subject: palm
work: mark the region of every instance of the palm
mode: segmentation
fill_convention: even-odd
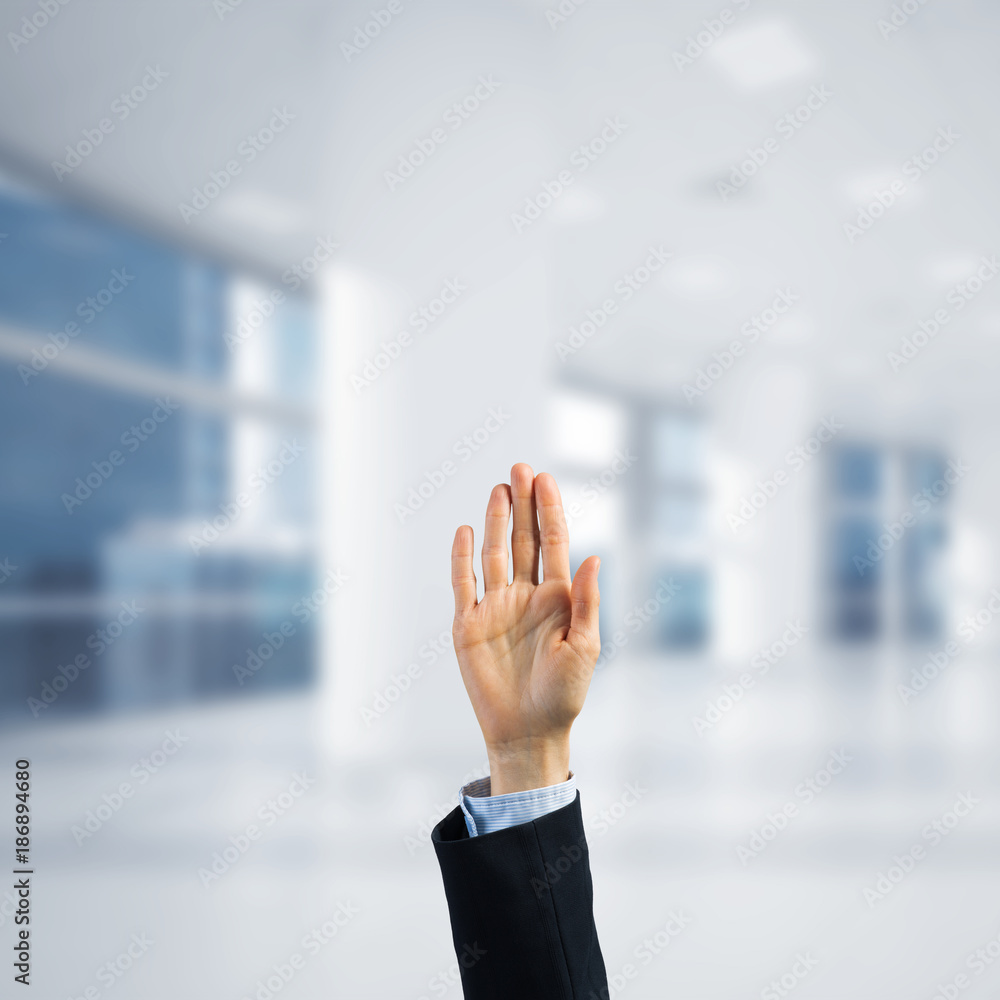
[[[472,529],[459,528],[453,552],[453,579],[456,597],[454,640],[462,676],[487,744],[504,744],[566,732],[582,708],[599,650],[597,623],[596,559],[587,560],[570,585],[567,538],[559,493],[551,476],[532,477],[527,466],[514,466],[511,487],[497,486],[489,502],[483,556],[485,594],[476,602],[476,583],[472,568]],[[514,513],[514,580],[508,583],[507,526],[512,504]],[[538,583],[539,551],[542,558],[545,580]]]

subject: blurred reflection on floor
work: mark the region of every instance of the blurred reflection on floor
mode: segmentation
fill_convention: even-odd
[[[457,748],[450,760],[421,759],[418,747],[406,759],[331,767],[322,762],[310,736],[316,721],[312,702],[298,697],[12,730],[0,737],[5,761],[27,755],[34,764],[35,961],[41,996],[113,996],[141,1000],[256,996],[258,989],[304,998],[458,997],[445,902],[427,833],[438,813],[453,804],[457,781],[479,763],[479,748]],[[972,973],[965,959],[1000,934],[995,901],[1000,890],[1000,812],[987,769],[953,759],[931,779],[906,781],[907,754],[867,743],[857,731],[832,741],[834,709],[813,713],[815,739],[793,748],[707,740],[694,735],[685,685],[635,668],[630,675],[600,675],[577,729],[574,755],[593,858],[598,922],[609,976],[634,965],[629,997],[720,997],[759,994],[772,979],[815,997],[925,995],[929,975],[946,985],[960,972],[998,986],[1000,962]],[[974,796],[967,816],[933,834],[964,791]],[[918,861],[899,860],[916,844],[925,849]]]

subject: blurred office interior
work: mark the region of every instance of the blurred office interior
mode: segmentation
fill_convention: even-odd
[[[481,528],[488,492],[520,460],[556,476],[568,511],[574,568],[592,552],[602,556],[601,657],[572,749],[592,850],[598,927],[610,974],[677,909],[693,923],[628,986],[629,997],[758,995],[808,950],[819,959],[800,996],[934,996],[996,934],[998,799],[997,461],[1000,208],[996,201],[998,9],[982,0],[900,7],[869,2],[676,7],[635,2],[407,3],[380,8],[319,3],[64,4],[31,35],[18,25],[41,6],[17,0],[3,26],[24,36],[0,67],[0,738],[5,760],[33,760],[36,862],[48,880],[39,904],[38,974],[47,996],[81,997],[137,933],[157,942],[113,981],[119,998],[247,996],[347,899],[361,911],[281,992],[292,997],[460,997],[443,893],[427,835],[486,757],[450,646],[449,546],[457,524]],[[198,875],[301,772],[317,782],[215,881]],[[865,893],[915,843],[928,858],[875,903]],[[791,801],[795,818],[749,860],[743,848]],[[171,731],[189,738],[142,782],[138,767]],[[925,834],[964,794],[978,804],[936,843]],[[83,823],[126,780],[136,793],[90,831]],[[972,982],[982,996],[1000,981],[993,966]]]

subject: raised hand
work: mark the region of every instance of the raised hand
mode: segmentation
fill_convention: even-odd
[[[477,582],[473,566],[474,533],[467,524],[456,531],[452,553],[452,581],[455,599],[454,643],[463,680],[484,736],[491,767],[492,795],[560,783],[568,778],[570,728],[583,706],[600,649],[598,626],[598,556],[588,557],[570,581],[567,530],[559,490],[551,474],[534,475],[528,464],[513,465],[510,483],[494,487],[487,507],[482,559],[485,593],[477,601]],[[512,506],[513,579],[510,583],[507,535]],[[544,579],[539,584],[539,553]]]

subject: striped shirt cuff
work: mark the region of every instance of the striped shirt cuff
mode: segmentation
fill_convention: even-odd
[[[475,780],[462,787],[460,794],[460,805],[465,818],[470,837],[489,833],[534,820],[573,802],[576,796],[575,774],[570,770],[567,781],[555,785],[492,796],[490,776]]]

